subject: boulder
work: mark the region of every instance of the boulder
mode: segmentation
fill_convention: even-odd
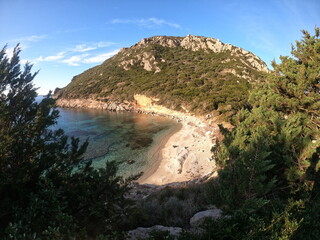
[[[140,227],[135,229],[128,232],[128,236],[127,240],[149,239],[151,238],[150,234],[155,231],[164,232],[169,232],[170,234],[171,235],[176,236],[178,237],[182,232],[182,228],[178,227],[168,227],[160,225],[157,225],[147,228]]]
[[[117,104],[113,102],[111,102],[108,109],[111,111],[115,111],[117,107]]]
[[[197,227],[204,223],[205,220],[208,219],[217,219],[221,217],[222,211],[223,210],[217,209],[209,209],[211,210],[207,210],[196,213],[190,220],[190,226],[193,227]]]

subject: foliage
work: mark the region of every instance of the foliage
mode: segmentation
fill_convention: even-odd
[[[157,191],[146,198],[142,199],[137,202],[139,208],[143,214],[142,215],[143,217],[140,216],[140,220],[143,220],[140,226],[149,227],[155,225],[159,225],[181,227],[188,227],[190,218],[197,212],[205,208],[209,203],[209,198],[207,195],[207,188],[209,184],[193,184],[195,185],[183,186],[168,186],[163,189]],[[211,182],[209,186],[212,186]]]
[[[123,227],[122,221],[128,209],[128,203],[124,196],[130,180],[126,181],[116,175],[117,167],[114,163],[108,163],[105,169],[96,170],[91,167],[91,162],[83,162],[82,154],[85,152],[88,142],[79,146],[79,140],[74,138],[68,139],[61,129],[53,130],[49,127],[56,123],[59,114],[54,105],[54,101],[49,93],[40,103],[35,101],[37,94],[32,82],[37,73],[31,74],[32,65],[27,63],[21,71],[19,56],[20,50],[18,46],[14,49],[12,58],[6,57],[6,47],[0,51],[0,230],[0,239],[81,239],[99,234],[111,234]]]
[[[316,28],[314,37],[304,30],[302,40],[296,42],[292,49],[293,57],[281,57],[281,64],[273,63],[274,71],[270,73],[265,84],[252,91],[249,100],[251,107],[246,110],[239,111],[233,120],[236,127],[230,133],[225,129],[221,129],[224,134],[224,138],[214,150],[219,168],[219,181],[221,185],[221,197],[226,200],[225,210],[231,214],[231,218],[219,220],[213,223],[213,227],[220,226],[224,221],[231,222],[228,228],[218,232],[227,236],[226,231],[239,237],[235,239],[316,239],[319,235],[318,227],[319,217],[319,189],[320,179],[319,170],[320,144],[319,140],[320,88],[320,49],[319,28]],[[245,213],[243,218],[236,220],[239,212]],[[212,234],[209,227],[208,231]]]
[[[221,184],[225,185],[228,184],[229,188],[224,191],[223,194],[230,206],[239,207],[247,200],[254,198],[266,197],[271,195],[282,196],[301,191],[308,190],[309,183],[305,180],[306,174],[306,170],[310,164],[307,159],[310,155],[309,151],[316,145],[312,143],[312,136],[313,132],[307,127],[303,125],[306,121],[304,117],[299,115],[291,115],[286,119],[281,119],[281,115],[274,111],[267,110],[261,107],[256,107],[250,112],[247,110],[243,110],[238,113],[237,117],[241,119],[239,124],[233,132],[226,135],[223,143],[219,146],[219,150],[216,155],[219,166],[224,168],[219,173]],[[236,179],[239,181],[232,181]]]

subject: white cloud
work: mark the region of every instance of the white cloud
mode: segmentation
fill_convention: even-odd
[[[112,52],[103,53],[98,49],[108,47],[116,43],[112,42],[98,42],[94,43],[85,43],[76,45],[76,46],[65,51],[62,51],[54,55],[45,56],[41,56],[29,62],[33,63],[46,62],[51,62],[62,63],[67,64],[71,66],[78,66],[81,64],[90,64],[103,62],[103,61],[117,53],[119,49],[111,51]]]
[[[155,18],[149,18],[148,21],[155,24],[156,25],[160,26],[163,25],[167,25],[171,27],[178,28],[180,28],[180,25],[175,23],[168,22],[164,20]]]
[[[32,36],[27,36],[13,39],[7,40],[9,41],[1,42],[0,44],[3,45],[7,44],[8,43],[12,46],[19,44],[21,49],[25,49],[29,47],[29,43],[33,42],[37,42],[46,37],[46,35],[30,35]]]
[[[78,63],[81,63],[85,57],[86,57],[90,54],[83,54],[81,55],[76,55],[66,59],[62,60],[63,63],[67,63],[68,65],[75,66],[79,66],[80,64]]]
[[[95,47],[89,47],[85,44],[82,44],[75,46],[76,47],[72,50],[75,52],[84,52],[94,50],[97,48]]]
[[[78,66],[81,64],[89,64],[100,63],[111,57],[117,53],[118,53],[119,49],[109,52],[95,55],[91,54],[87,54],[75,55],[68,58],[62,60],[62,61],[60,62],[65,63],[71,66]]]
[[[27,36],[19,38],[11,39],[7,41],[4,41],[0,42],[1,47],[2,46],[7,45],[6,52],[6,54],[8,58],[12,58],[13,54],[14,47],[18,45],[19,43],[19,48],[22,50],[29,48],[31,42],[36,42],[46,37],[46,35],[30,35],[32,36]]]
[[[56,61],[64,58],[66,53],[67,52],[59,52],[58,54],[50,56],[45,57],[41,56],[35,60],[33,61],[36,62],[52,61]]]
[[[36,42],[47,37],[47,35],[31,35],[33,36],[28,36],[17,39],[16,41],[23,42]]]
[[[11,44],[15,44],[20,43],[20,45],[24,45],[24,44],[26,45],[31,42],[37,42],[47,37],[47,35],[29,35],[31,36],[26,36],[18,38],[8,40],[7,42],[9,42]]]
[[[115,44],[116,43],[110,42],[99,42],[95,43],[86,43],[77,45],[70,51],[77,52],[85,52],[94,50],[100,48],[108,47]]]
[[[83,63],[93,64],[91,63],[98,63],[102,62],[111,57],[119,52],[119,49],[115,50],[114,51],[101,54],[91,57],[85,59],[84,58]]]
[[[105,41],[107,42],[100,41],[102,42],[98,42],[97,45],[98,48],[108,47],[117,43],[112,42],[109,42]]]
[[[113,19],[111,22],[111,23],[116,24],[132,24],[137,25],[140,27],[152,28],[156,27],[167,26],[175,28],[180,28],[182,27],[178,24],[166,21],[166,20],[155,18],[151,17],[153,18],[143,19]]]

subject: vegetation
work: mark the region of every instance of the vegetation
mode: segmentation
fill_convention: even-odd
[[[151,195],[144,199],[137,201],[137,205],[141,212],[142,221],[140,226],[149,227],[156,225],[171,226],[186,228],[189,228],[189,220],[194,214],[206,208],[212,200],[211,190],[213,182],[209,182],[211,183],[196,184],[184,186],[168,186],[151,194]]]
[[[273,63],[274,71],[268,75],[266,84],[251,92],[249,102],[252,106],[251,110],[245,109],[240,110],[234,119],[235,129],[231,132],[221,129],[224,133],[224,139],[215,150],[217,162],[220,168],[219,177],[221,199],[224,199],[224,209],[232,217],[211,223],[208,229],[209,239],[318,239],[320,235],[319,228],[320,213],[319,208],[320,202],[319,187],[320,181],[319,168],[320,144],[319,139],[320,91],[320,42],[319,35],[320,29],[316,27],[314,37],[304,30],[302,41],[297,41],[292,50],[293,57],[281,57],[281,64]],[[208,235],[203,239],[208,239]]]
[[[227,216],[206,222],[202,231],[186,232],[181,235],[180,239],[312,239],[319,239],[320,233],[320,48],[320,29],[316,27],[314,36],[303,30],[303,37],[292,49],[292,57],[281,57],[280,64],[272,63],[274,70],[258,80],[263,82],[251,90],[248,98],[229,99],[230,91],[238,91],[237,96],[253,87],[246,81],[230,81],[237,76],[229,73],[225,75],[220,73],[219,78],[209,78],[214,73],[200,65],[192,65],[188,59],[195,58],[200,61],[208,57],[207,65],[215,66],[209,53],[192,52],[188,50],[151,45],[148,51],[152,51],[162,71],[157,73],[142,70],[139,62],[126,71],[118,66],[121,56],[117,56],[77,77],[62,92],[62,97],[73,97],[76,91],[87,97],[127,99],[137,91],[154,96],[168,97],[164,105],[173,106],[173,101],[183,104],[190,102],[189,108],[210,110],[231,104],[235,114],[230,120],[235,127],[231,130],[219,127],[224,137],[213,150],[219,170],[219,177],[204,184],[190,187],[166,188],[144,199],[139,200],[134,208],[129,207],[131,202],[124,197],[130,182],[116,176],[116,166],[111,162],[102,170],[93,169],[90,162],[82,162],[82,155],[88,143],[80,146],[77,139],[68,139],[61,130],[54,131],[49,129],[55,122],[59,114],[54,107],[54,101],[49,95],[40,103],[35,102],[36,95],[32,80],[36,74],[31,74],[31,65],[27,64],[23,72],[19,69],[19,48],[15,49],[12,59],[7,59],[4,48],[0,53],[0,223],[0,239],[84,239],[88,238],[109,239],[124,238],[123,231],[138,226],[149,226],[157,224],[188,227],[188,221],[194,213],[213,204],[222,209]],[[175,239],[167,233],[154,232],[150,239]],[[166,77],[172,66],[176,79],[169,81]],[[225,89],[233,84],[239,84],[244,88]],[[221,95],[210,98],[214,90]],[[83,85],[87,76],[88,82],[87,89]],[[194,95],[199,101],[193,103]]]
[[[265,84],[251,91],[247,108],[241,110],[231,119],[235,127],[231,132],[221,127],[224,138],[213,151],[219,168],[219,176],[216,180],[206,183],[205,194],[201,193],[202,202],[193,198],[194,206],[199,207],[209,203],[214,204],[223,209],[226,216],[216,220],[207,221],[203,227],[204,231],[184,233],[179,239],[243,239],[254,240],[258,239],[275,240],[281,240],[319,239],[320,201],[320,118],[320,29],[316,27],[314,36],[303,30],[303,40],[297,41],[292,50],[293,57],[281,57],[281,62],[277,64],[273,62],[274,71],[268,74]],[[167,212],[172,208],[163,204],[169,201],[157,196],[158,205],[163,205],[162,212]],[[180,209],[180,218],[188,211],[180,205],[178,200],[175,207]],[[161,237],[156,236],[152,239],[165,239],[169,238],[163,232]],[[179,196],[181,189],[171,194],[171,198]],[[152,214],[157,217],[157,210]],[[176,214],[173,210],[172,217]]]
[[[216,53],[210,50],[206,51],[205,50],[193,51],[180,46],[174,47],[167,47],[151,42],[141,46],[134,46],[120,52],[100,65],[86,71],[79,75],[74,77],[71,83],[60,92],[63,98],[92,98],[100,100],[106,100],[110,99],[118,101],[129,100],[133,100],[134,94],[143,94],[160,99],[160,103],[172,109],[181,110],[182,106],[192,112],[204,114],[215,110],[220,106],[231,105],[233,112],[240,109],[247,104],[248,91],[252,87],[249,82],[257,82],[264,74],[253,67],[246,57],[240,54],[235,56],[230,50],[218,52]],[[156,73],[154,69],[148,71],[143,68],[143,58],[152,59],[155,59],[149,61],[153,68],[158,67],[162,70]],[[245,72],[247,77],[243,78]],[[261,61],[261,65],[265,64]],[[125,71],[125,64],[127,67]]]
[[[98,235],[111,236],[115,240],[115,234],[126,227],[124,219],[129,207],[128,202],[124,197],[124,193],[128,190],[130,179],[126,181],[116,175],[116,165],[112,162],[107,164],[106,168],[97,170],[91,167],[91,162],[82,162],[82,155],[86,149],[88,141],[79,147],[79,140],[74,138],[68,139],[61,129],[53,131],[49,127],[55,124],[59,114],[54,105],[54,101],[49,94],[39,103],[35,101],[37,94],[32,82],[37,73],[31,73],[32,65],[28,64],[21,70],[19,59],[20,48],[16,46],[11,59],[6,56],[6,47],[0,51],[0,239],[84,239]]]

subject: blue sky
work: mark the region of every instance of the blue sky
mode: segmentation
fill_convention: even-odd
[[[156,35],[185,36],[189,34],[217,38],[224,42],[238,46],[250,51],[257,55],[269,65],[273,59],[278,60],[280,55],[290,55],[291,44],[301,38],[301,28],[312,32],[315,26],[320,26],[320,0],[218,0],[156,0],[58,0],[0,0],[0,48],[7,44],[9,53],[19,41],[22,49],[21,58],[23,62],[29,61],[34,64],[33,70],[41,70],[34,82],[40,94],[44,94],[56,87],[62,87],[68,84],[74,76],[89,68],[97,65],[116,53],[122,47],[129,47],[144,38]]]

